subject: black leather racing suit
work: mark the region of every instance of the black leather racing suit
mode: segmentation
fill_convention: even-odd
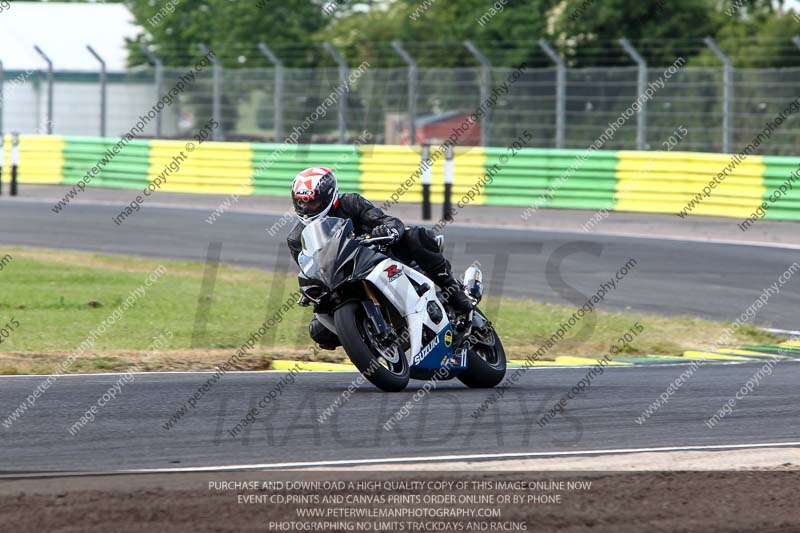
[[[399,260],[407,264],[415,261],[427,276],[443,288],[450,287],[457,283],[452,275],[450,264],[439,250],[433,234],[427,229],[420,227],[406,227],[398,218],[388,215],[358,193],[346,193],[341,194],[328,214],[328,216],[352,220],[356,235],[369,234],[376,226],[385,225],[397,230],[401,236],[391,246],[392,254]],[[324,348],[332,349],[340,344],[335,334],[323,326],[315,317],[309,325],[311,337]],[[301,242],[301,234],[305,226],[299,221],[291,230],[287,239],[288,246],[295,262],[302,249]]]

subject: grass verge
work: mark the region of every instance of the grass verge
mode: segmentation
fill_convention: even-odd
[[[13,247],[0,255],[12,257],[0,269],[0,374],[50,373],[88,338],[93,341],[65,372],[115,372],[138,366],[142,370],[209,370],[231,357],[265,319],[273,315],[297,287],[294,275],[274,274],[253,269],[220,265],[212,284],[204,275],[205,265],[199,262],[156,260],[119,256]],[[636,323],[641,323],[642,331],[622,352],[623,357],[650,354],[679,355],[685,350],[709,348],[727,325],[693,318],[675,318],[596,311],[587,315],[547,355],[605,356]],[[488,299],[481,305],[498,328],[510,358],[523,359],[531,354],[577,310],[567,306],[508,298]],[[343,361],[346,357],[342,351],[330,352],[316,350],[308,337],[307,324],[313,311],[295,307],[285,313],[282,322],[268,331],[237,366],[242,369],[267,369],[273,359]],[[754,327],[741,327],[732,342],[733,346],[774,342],[777,338]],[[127,310],[117,311],[160,264],[166,271]],[[116,312],[120,315],[101,334],[89,335]]]

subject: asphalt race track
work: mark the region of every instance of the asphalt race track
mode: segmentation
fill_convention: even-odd
[[[759,368],[759,363],[704,365],[652,418],[639,425],[635,419],[687,368],[683,365],[608,366],[589,388],[569,403],[566,413],[540,428],[538,419],[587,373],[586,367],[528,369],[500,402],[476,419],[471,415],[486,398],[489,391],[469,390],[458,382],[446,383],[422,398],[392,430],[382,426],[422,385],[416,381],[405,393],[385,394],[365,384],[324,422],[317,419],[359,375],[352,373],[302,373],[236,438],[227,433],[286,375],[282,372],[228,373],[169,430],[165,423],[212,375],[207,373],[139,374],[74,437],[67,430],[121,377],[117,375],[63,375],[18,421],[0,431],[2,472],[167,468],[462,455],[622,449],[674,446],[714,446],[800,441],[797,413],[800,364],[786,360],[712,430],[704,425]],[[598,308],[622,310],[734,320],[798,258],[797,249],[577,233],[455,225],[446,228],[450,256],[459,271],[478,258],[485,268],[488,293],[580,305],[632,258],[637,263]],[[212,226],[206,223],[207,210],[151,206],[116,228],[109,220],[120,211],[119,205],[78,205],[55,216],[44,202],[2,201],[0,223],[4,244],[205,261],[211,242],[222,242],[222,262],[272,270],[292,271],[284,243],[288,225],[273,238],[264,230],[280,219],[275,215],[229,212]],[[791,278],[757,315],[754,324],[795,330],[800,297]],[[0,421],[28,397],[44,377],[0,377]]]
[[[528,370],[502,401],[476,420],[470,415],[486,397],[488,391],[467,389],[458,382],[446,382],[416,403],[395,429],[385,430],[383,424],[412,396],[422,382],[416,382],[404,393],[386,394],[365,383],[328,419],[321,423],[316,419],[358,375],[354,373],[302,373],[236,438],[227,432],[285,376],[284,372],[228,373],[169,431],[162,425],[212,374],[139,374],[74,437],[67,430],[120,377],[116,375],[62,376],[12,428],[2,430],[0,457],[4,475],[13,472],[161,468],[452,455],[673,446],[689,446],[795,442],[800,440],[797,413],[800,366],[796,361],[783,362],[711,430],[704,424],[760,368],[760,364],[720,364],[703,366],[651,419],[640,425],[634,420],[687,367],[683,365],[608,367],[585,392],[569,402],[567,414],[540,428],[536,421],[587,372],[587,368],[547,368]],[[44,377],[0,377],[0,404],[6,409],[25,400]]]
[[[456,224],[444,230],[456,270],[461,271],[478,258],[487,274],[487,292],[580,306],[632,258],[638,262],[618,287],[607,296],[600,309],[672,315],[689,315],[718,320],[734,320],[799,257],[796,249],[612,236],[590,233],[559,233],[501,228],[460,226]],[[279,216],[229,212],[211,226],[204,221],[210,211],[148,206],[118,227],[110,219],[120,211],[120,205],[76,205],[55,216],[48,203],[19,201],[1,203],[0,218],[3,244],[7,244],[196,260],[206,260],[210,242],[222,242],[222,262],[293,273],[284,241],[289,225],[272,238],[265,230],[279,220]],[[800,292],[795,289],[796,280],[791,279],[754,318],[753,324],[784,329],[797,329],[796,312],[800,307]]]

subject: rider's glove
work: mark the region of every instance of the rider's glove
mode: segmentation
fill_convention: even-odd
[[[386,237],[392,237],[392,242],[396,241],[400,236],[399,231],[395,228],[391,227],[387,225],[379,225],[372,230],[370,234],[371,238]]]

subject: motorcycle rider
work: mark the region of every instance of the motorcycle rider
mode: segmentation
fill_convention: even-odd
[[[394,257],[405,263],[416,262],[428,277],[432,279],[444,292],[445,297],[453,310],[460,314],[467,314],[475,304],[463,291],[460,284],[453,276],[451,266],[440,251],[434,236],[428,229],[417,226],[406,227],[398,218],[386,214],[358,193],[339,193],[337,181],[333,171],[326,167],[312,167],[302,171],[294,178],[292,186],[292,202],[299,221],[291,230],[287,239],[288,247],[296,263],[302,249],[301,234],[304,227],[313,221],[329,216],[352,220],[356,235],[368,234],[372,237],[393,237],[389,247]],[[338,338],[314,317],[309,325],[311,338],[324,349],[333,349],[340,345]],[[311,301],[301,298],[300,305],[309,305]]]

